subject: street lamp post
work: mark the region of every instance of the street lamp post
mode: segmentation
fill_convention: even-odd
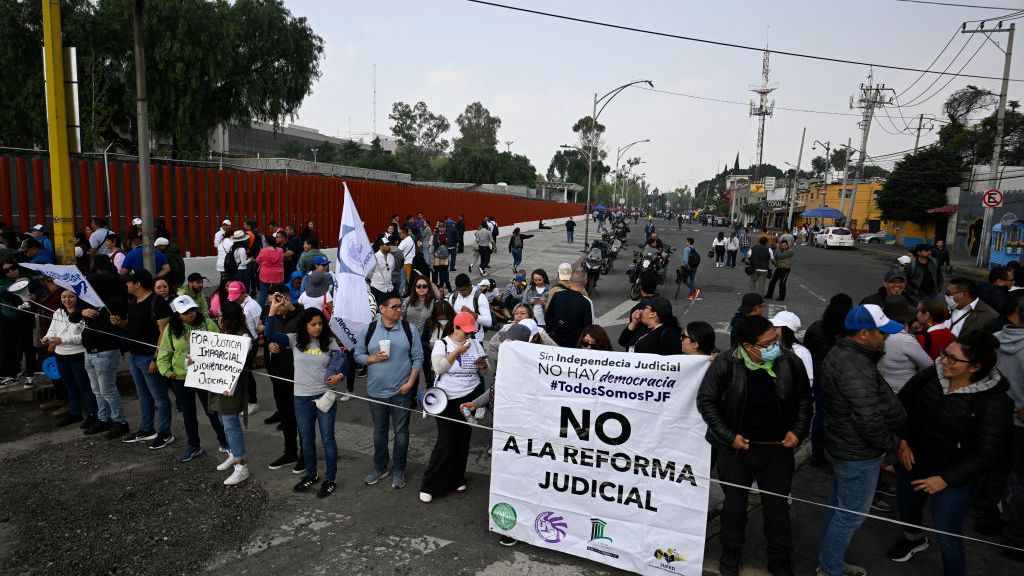
[[[318,148],[310,148],[311,153],[312,152],[314,159],[314,164],[317,164],[317,156]]]
[[[621,179],[621,165],[620,163],[622,155],[627,152],[629,148],[639,143],[647,143],[651,141],[648,139],[644,139],[642,140],[638,140],[617,149],[616,164],[615,163],[616,169],[616,194],[618,191],[618,184]],[[625,189],[624,191],[623,190],[625,196]]]
[[[599,98],[596,92],[594,96],[591,120],[591,133],[590,138],[591,146],[596,149],[597,130],[596,129],[598,119],[601,113],[612,99],[627,88],[637,84],[646,84],[653,88],[654,86],[653,82],[649,80],[638,80],[620,86],[608,92]],[[590,210],[592,183],[592,153],[587,155],[588,159],[588,168],[587,197],[585,219],[585,232],[584,245],[588,244],[589,238]],[[600,103],[600,109],[597,108]]]

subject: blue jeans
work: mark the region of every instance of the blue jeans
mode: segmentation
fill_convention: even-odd
[[[56,361],[61,380],[67,392],[70,406],[70,414],[80,416],[83,403],[87,415],[96,415],[98,410],[96,398],[91,389],[82,357],[72,358],[56,355]]]
[[[409,419],[410,413],[407,409],[411,404],[411,394],[397,394],[386,399],[372,398],[387,404],[380,404],[370,401],[369,406],[373,423],[374,447],[374,471],[381,472],[387,470],[389,463],[388,445],[389,425],[393,425],[394,431],[394,441],[390,460],[392,469],[397,472],[404,472],[406,468],[409,439]]]
[[[227,414],[219,413],[219,419],[223,429],[231,455],[236,458],[243,459],[246,457],[246,452],[244,436],[241,421],[238,413]]]
[[[171,405],[165,378],[158,373],[150,373],[148,369],[149,365],[155,358],[151,355],[143,356],[132,353],[128,353],[128,362],[130,370],[140,401],[140,431],[154,431],[154,410],[158,417],[158,432],[169,432],[171,427]]]
[[[269,291],[272,285],[268,283],[260,281],[259,284],[259,291],[258,295],[257,300],[261,308],[265,307],[267,300],[269,296]]]
[[[750,247],[741,247],[739,250],[739,260],[742,262],[746,260],[750,252]]]
[[[696,284],[695,278],[696,276],[696,269],[683,270],[682,282],[688,287],[690,294],[693,294]]]
[[[725,266],[728,268],[735,268],[737,259],[737,251],[733,250],[726,250],[726,259]]]
[[[932,522],[935,529],[952,533],[962,533],[963,524],[972,506],[977,485],[977,481],[955,488],[950,486],[939,492],[929,495],[922,491],[915,491],[910,481],[941,474],[942,470],[916,466],[909,472],[901,468],[897,483],[897,507],[900,520],[920,526],[923,521],[923,508],[926,500],[930,497],[932,505]],[[966,576],[966,561],[962,539],[939,534],[935,536],[939,544],[943,565],[944,576]],[[903,528],[904,535],[911,539],[921,538],[921,532]]]
[[[220,446],[227,446],[228,442],[223,425],[216,415],[208,412],[209,398],[209,393],[205,390],[185,386],[185,382],[181,380],[170,380],[176,398],[181,403],[182,417],[189,447],[197,449],[201,447],[198,425],[196,398],[198,396],[202,408],[215,432]]]
[[[877,483],[882,457],[872,459],[856,461],[832,459],[833,471],[832,491],[829,500],[831,506],[864,513],[869,511]],[[855,532],[865,519],[862,515],[837,511],[829,507],[824,513],[823,528],[819,554],[819,563],[822,573],[827,576],[842,576],[846,551]]]
[[[821,379],[816,375],[812,384],[812,392],[814,404],[814,410],[812,418],[810,437],[812,450],[812,455],[819,454],[824,457],[825,434],[823,406],[822,405],[823,392],[821,388]]]
[[[325,413],[316,408],[315,403],[322,394],[314,396],[294,396],[295,412],[303,453],[305,466],[305,476],[311,478],[317,476],[315,428],[319,427],[321,440],[324,446],[326,470],[325,480],[331,482],[335,481],[337,471],[338,449],[334,434],[337,409],[337,403],[334,403],[329,411]]]
[[[574,230],[571,229],[567,229],[566,232],[567,242],[570,243],[574,243]]]
[[[117,370],[121,357],[121,350],[116,349],[95,353],[86,353],[84,367],[90,381],[91,389],[97,401],[97,415],[100,421],[119,423],[125,422],[121,396],[117,388],[116,380]]]
[[[449,271],[456,271],[456,256],[458,252],[457,246],[448,246],[449,254]]]
[[[515,274],[518,269],[522,261],[523,249],[521,248],[512,248],[511,252],[513,259],[513,274]]]

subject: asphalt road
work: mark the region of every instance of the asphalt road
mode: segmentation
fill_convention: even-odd
[[[222,574],[327,573],[503,576],[623,574],[602,565],[524,544],[505,549],[486,528],[489,476],[488,435],[474,431],[469,467],[469,490],[421,505],[416,495],[435,435],[433,421],[412,417],[408,488],[394,491],[387,480],[370,487],[361,481],[371,468],[372,438],[367,406],[357,399],[340,405],[336,435],[340,450],[338,491],[326,500],[290,491],[297,478],[287,470],[269,471],[265,466],[282,450],[279,432],[261,421],[273,410],[268,380],[258,377],[262,412],[252,418],[247,432],[252,478],[268,496],[258,513],[236,516],[248,525],[233,542],[215,547],[204,541],[191,541],[179,550],[190,562],[153,568],[151,573],[189,573],[196,561]],[[801,316],[804,328],[820,315],[829,296],[843,290],[857,300],[874,290],[893,258],[856,251],[836,251],[800,246],[796,251],[786,302],[770,302],[770,314],[785,308]],[[717,229],[687,223],[678,231],[674,221],[659,220],[657,229],[669,246],[680,247],[686,235],[695,237],[704,257],[697,278],[702,297],[690,303],[682,294],[672,302],[681,321],[706,320],[719,330],[718,347],[728,346],[727,325],[748,285],[742,270],[715,269],[706,252]],[[893,564],[883,557],[898,529],[870,520],[855,538],[848,559],[868,567],[872,575],[933,574],[941,570],[936,547],[909,564]],[[597,315],[614,340],[623,326],[630,306],[625,270],[632,252],[628,250],[617,261],[611,274],[602,278],[594,298]],[[575,245],[566,244],[563,229],[540,231],[526,245],[524,268],[544,267],[551,275],[559,263],[581,257],[583,230],[578,226]],[[812,574],[816,564],[821,508],[797,503],[793,505],[797,574]],[[184,431],[176,414],[173,431],[181,438],[171,449],[154,452],[115,442],[95,448],[117,452],[108,465],[110,474],[124,474],[123,466],[161,469],[183,448]],[[49,443],[104,442],[81,437],[77,429],[40,432],[0,444],[0,457],[15,462],[28,451],[45,452]],[[969,573],[1009,574],[1016,568],[992,549],[968,543]],[[793,495],[820,502],[827,498],[829,477],[820,471],[802,467],[797,474]],[[765,563],[756,498],[748,531],[747,574],[762,574]],[[215,495],[225,475],[214,470],[220,456],[214,452],[183,465],[201,470],[187,476],[188,481],[205,483]],[[140,508],[125,516],[130,528],[148,529],[161,524],[157,513]],[[105,572],[118,564],[115,558],[105,558],[103,540],[68,541],[67,546],[93,546]],[[509,254],[501,251],[494,259],[493,277],[502,285],[511,275]],[[44,573],[63,552],[58,547],[39,551],[37,573]],[[221,521],[232,514],[227,502],[214,499],[205,505]],[[716,574],[717,542],[713,536],[708,539],[706,570]],[[216,445],[208,424],[200,422],[205,447]],[[129,420],[138,422],[138,402],[126,398]],[[0,528],[12,539],[22,532],[0,519]],[[641,240],[642,221],[630,236],[634,246]],[[661,291],[671,297],[676,289],[671,280]],[[4,547],[0,545],[0,571],[4,571]],[[680,252],[674,253],[671,267],[678,266]],[[16,540],[8,540],[8,550],[20,546]],[[366,391],[362,380],[358,381],[357,394]],[[461,270],[469,264],[462,254]],[[43,466],[36,458],[31,465]]]

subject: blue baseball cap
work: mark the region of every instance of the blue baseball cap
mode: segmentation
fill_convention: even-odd
[[[872,304],[855,306],[845,317],[844,325],[846,329],[851,331],[876,329],[886,334],[896,334],[902,332],[904,328],[902,324],[894,321],[887,317],[879,306]]]
[[[313,258],[312,263],[315,265],[329,265],[329,261],[327,257],[323,255],[318,255]]]

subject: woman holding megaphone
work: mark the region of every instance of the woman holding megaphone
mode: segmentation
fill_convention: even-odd
[[[488,370],[486,354],[479,342],[474,337],[477,327],[473,313],[461,312],[454,316],[452,333],[436,342],[431,352],[431,364],[436,376],[434,387],[438,390],[427,392],[436,397],[429,404],[436,407],[427,411],[441,417],[436,419],[438,432],[436,440],[422,484],[419,496],[421,502],[428,503],[436,496],[442,496],[452,491],[462,493],[468,488],[465,474],[472,428],[460,421],[463,417],[460,406],[477,398],[485,391],[481,372]],[[438,401],[438,396],[446,401]],[[425,409],[429,403],[424,402]]]

